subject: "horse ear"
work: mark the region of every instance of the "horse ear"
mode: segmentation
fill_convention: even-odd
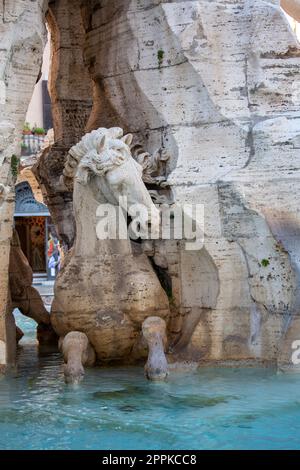
[[[128,146],[130,146],[133,140],[133,136],[132,134],[128,134],[124,136],[124,138],[123,136],[121,140]]]
[[[105,134],[101,139],[101,140],[98,146],[98,151],[101,152],[106,147],[107,141],[107,137]]]

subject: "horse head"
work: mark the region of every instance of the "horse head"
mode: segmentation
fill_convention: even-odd
[[[64,171],[64,178],[74,178],[79,184],[88,185],[93,180],[97,191],[105,198],[106,202],[116,205],[120,204],[131,216],[135,216],[137,207],[144,209],[139,212],[140,233],[147,235],[150,223],[155,230],[159,227],[160,215],[158,210],[153,203],[150,195],[143,181],[143,168],[132,156],[130,148],[133,137],[131,134],[123,135],[123,130],[119,128],[115,128],[107,129],[101,128],[84,136],[82,140],[76,145],[70,149],[68,159]]]

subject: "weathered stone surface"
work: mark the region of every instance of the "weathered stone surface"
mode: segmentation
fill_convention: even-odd
[[[28,105],[41,67],[42,55],[46,39],[44,20],[45,11],[48,2],[44,0],[38,0],[34,2],[27,0],[7,0],[0,3],[0,35],[1,39],[0,58],[0,190],[0,325],[0,364],[4,366],[9,362],[14,363],[16,342],[14,329],[14,338],[10,338],[11,324],[8,288],[8,273],[10,240],[12,229],[14,199],[13,192],[13,180],[11,174],[10,165],[12,154],[19,155],[20,151],[20,137]]]
[[[298,43],[277,0],[262,2],[257,0],[232,2],[224,0],[210,1],[101,1],[95,0],[83,7],[86,32],[85,60],[95,84],[94,106],[89,125],[118,125],[135,134],[150,153],[161,145],[172,155],[168,165],[169,179],[177,203],[202,203],[205,207],[205,243],[203,252],[189,257],[181,248],[165,243],[164,256],[171,276],[174,301],[174,317],[171,323],[175,341],[183,352],[203,360],[277,361],[288,319],[298,312],[297,290],[298,276],[295,267],[295,252],[282,245],[265,214],[271,209],[292,217],[297,228],[299,223],[299,209],[296,202],[299,189],[299,146],[300,124],[299,102],[295,101],[294,85],[299,79],[300,52]],[[161,248],[156,247],[155,260]]]
[[[50,323],[50,317],[49,313],[45,307],[40,294],[32,285],[33,281],[33,273],[28,261],[21,248],[17,231],[14,228],[11,243],[9,261],[9,283],[10,309],[7,313],[6,331],[11,339],[11,343],[16,340],[17,344],[24,334],[15,324],[15,320],[13,314],[14,309],[19,309],[22,314],[36,321],[37,325],[37,339],[40,346],[47,346],[52,345],[57,346],[58,338],[53,329]],[[15,345],[11,344],[10,353],[11,357],[15,359]]]
[[[9,267],[9,286],[11,299],[12,309],[18,308],[21,312],[23,314],[35,320],[38,325],[42,323],[46,325],[50,325],[50,316],[44,305],[43,301],[38,291],[32,286],[33,278],[33,273],[28,261],[21,249],[19,238],[16,230],[14,229],[11,243]]]
[[[73,196],[71,192],[66,189],[66,187],[61,185],[60,178],[64,167],[67,149],[64,146],[54,145],[43,150],[38,161],[32,168],[32,170],[38,182],[42,192],[44,201],[48,207],[56,227],[63,246],[66,251],[73,245],[75,236],[75,225],[73,211]]]
[[[281,3],[282,8],[293,18],[298,22],[300,22],[300,1],[298,0],[281,0],[280,5]]]
[[[72,145],[76,144],[83,135],[92,109],[92,83],[87,70],[83,64],[84,30],[81,15],[81,0],[56,0],[50,2],[47,20],[51,34],[51,70],[49,84],[49,90],[51,98],[54,129],[54,145],[44,151],[38,163],[33,169],[42,188],[44,197],[50,210],[60,238],[65,248],[69,249],[73,244],[75,235],[75,223],[73,215],[72,194],[59,184],[59,178],[62,173],[68,151]]]

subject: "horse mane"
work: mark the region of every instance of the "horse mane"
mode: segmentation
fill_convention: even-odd
[[[139,144],[132,144],[133,135],[129,134],[125,135],[122,129],[118,127],[113,127],[109,129],[105,128],[100,128],[89,133],[83,136],[80,142],[75,145],[69,150],[61,179],[62,186],[73,192],[74,178],[83,184],[87,184],[91,174],[96,174],[102,177],[106,172],[123,163],[126,158],[126,153],[130,152],[130,156],[143,168],[143,179],[145,183],[159,186],[165,183],[166,179],[166,164],[170,157],[169,153],[162,149],[156,151],[153,155],[144,151],[143,146]],[[123,158],[110,155],[109,144],[112,149],[115,141],[116,146],[123,148],[125,150]]]
[[[92,171],[97,169],[97,173],[103,172],[103,173],[113,166],[119,163],[108,160],[104,162],[99,161],[99,156],[97,151],[104,145],[107,140],[112,140],[121,139],[123,136],[123,129],[116,127],[108,129],[104,128],[100,128],[84,135],[80,142],[75,145],[69,150],[66,162],[64,167],[63,174],[64,183],[69,187],[71,182],[73,183],[75,177],[81,181],[87,183],[87,172],[88,170]]]

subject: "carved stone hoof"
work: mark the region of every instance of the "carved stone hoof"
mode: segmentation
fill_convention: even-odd
[[[81,332],[69,332],[64,338],[60,340],[60,347],[62,351],[65,363],[64,372],[65,382],[69,384],[78,384],[84,379],[84,366],[89,366],[94,365],[96,358],[95,352],[86,335]]]
[[[166,323],[161,317],[149,317],[143,322],[142,329],[143,335],[148,345],[149,350],[147,362],[145,366],[145,374],[148,379],[154,381],[160,381],[165,380],[168,374],[168,363],[165,355],[166,335]]]
[[[80,364],[76,364],[76,365],[68,363],[64,365],[64,376],[66,384],[75,385],[77,385],[81,383],[84,377],[85,373],[83,366]]]

